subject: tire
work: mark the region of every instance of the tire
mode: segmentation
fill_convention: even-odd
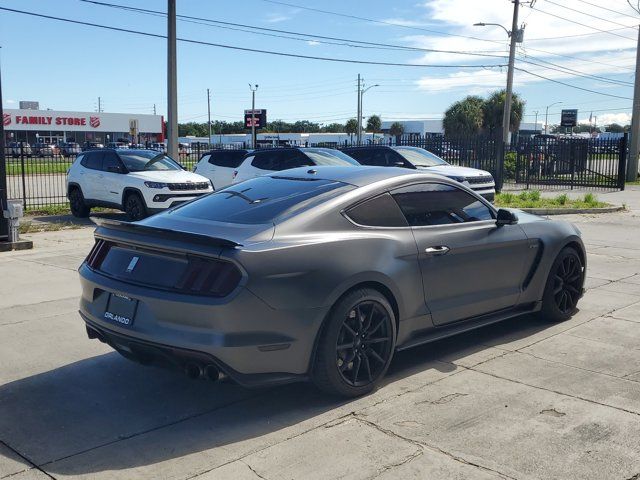
[[[70,209],[73,216],[79,218],[85,218],[89,216],[91,208],[86,205],[82,192],[79,187],[74,187],[69,191],[69,195]]]
[[[312,380],[319,389],[329,394],[347,397],[355,397],[371,392],[384,376],[392,359],[395,348],[395,316],[387,298],[375,289],[363,288],[351,292],[342,297],[332,308],[321,332],[312,371]]]
[[[137,193],[128,193],[125,198],[123,207],[129,221],[136,221],[144,219],[148,216],[146,206],[141,196]]]
[[[581,258],[576,250],[571,247],[565,247],[558,255],[551,268],[546,283],[542,301],[542,308],[538,315],[544,320],[551,322],[559,322],[567,320],[574,314],[579,300],[582,295],[582,291],[584,279],[584,268]]]

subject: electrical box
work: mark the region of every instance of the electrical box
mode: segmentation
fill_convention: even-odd
[[[7,208],[4,212],[5,218],[12,219],[16,219],[24,217],[24,212],[22,202],[19,200],[7,200]]]

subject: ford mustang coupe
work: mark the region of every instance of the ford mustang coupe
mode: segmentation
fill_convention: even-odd
[[[530,214],[494,208],[489,202],[459,183],[442,176],[399,168],[369,167],[305,167],[248,180],[136,223],[98,220],[95,245],[80,269],[82,288],[80,312],[86,324],[88,336],[105,342],[126,357],[145,364],[163,364],[180,368],[190,377],[217,380],[222,373],[246,387],[310,379],[324,391],[344,396],[357,396],[373,390],[385,374],[395,352],[527,313],[535,313],[547,321],[564,321],[572,315],[583,292],[586,258],[579,230],[567,222],[547,220]]]

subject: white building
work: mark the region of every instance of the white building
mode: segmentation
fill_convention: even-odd
[[[140,142],[151,141],[164,141],[164,125],[163,116],[157,115],[114,113],[19,109],[4,109],[3,120],[6,142],[17,141],[54,143],[72,141],[80,143],[87,141],[96,141],[104,143],[121,139],[132,139],[129,128],[136,125]]]

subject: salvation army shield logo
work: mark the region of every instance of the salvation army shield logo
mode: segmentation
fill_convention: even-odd
[[[100,126],[100,117],[96,117],[92,116],[91,118],[90,116],[90,125],[92,128],[96,128]]]
[[[7,113],[4,113],[3,116],[3,126],[7,126],[11,124],[11,115]]]

